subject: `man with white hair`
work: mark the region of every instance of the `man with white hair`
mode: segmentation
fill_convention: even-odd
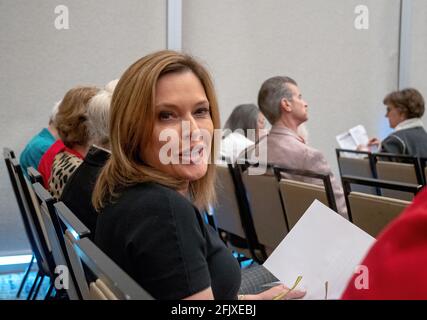
[[[308,104],[302,97],[302,95],[295,80],[288,77],[277,76],[266,80],[261,87],[258,96],[258,103],[260,108],[264,115],[272,125],[270,132],[267,138],[267,162],[273,164],[285,167],[285,168],[307,170],[330,176],[331,181],[336,201],[338,213],[347,218],[347,210],[344,195],[341,187],[335,178],[328,163],[322,152],[307,145],[305,139],[300,135],[298,130],[302,124],[308,120]],[[311,183],[319,184],[318,179],[310,179],[306,178],[301,180]]]
[[[48,127],[43,129],[30,140],[24,149],[21,153],[20,158],[20,163],[25,175],[27,175],[27,168],[32,167],[37,169],[40,161],[43,155],[51,146],[58,138],[58,134],[56,128],[54,124],[56,116],[60,102],[57,102],[53,107],[49,121]]]

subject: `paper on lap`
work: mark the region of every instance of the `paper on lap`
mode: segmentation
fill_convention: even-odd
[[[297,288],[304,288],[307,292],[305,299],[325,299],[325,282],[328,282],[328,299],[339,299],[346,287],[356,268],[361,262],[374,242],[375,239],[329,208],[316,199],[298,222],[274,251],[263,265],[275,276],[290,288],[299,275],[303,277]]]

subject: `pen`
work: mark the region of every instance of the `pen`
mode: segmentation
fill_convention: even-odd
[[[273,300],[279,300],[283,299],[287,295],[293,290],[295,289],[301,280],[302,278],[302,276],[298,276],[293,286],[285,292],[283,292],[274,297]]]

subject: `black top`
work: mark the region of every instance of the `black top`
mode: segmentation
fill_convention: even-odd
[[[60,200],[64,202],[67,206],[81,221],[91,232],[90,237],[93,241],[95,233],[96,223],[98,214],[92,205],[91,198],[98,174],[109,158],[110,153],[96,147],[92,146],[88,152],[82,164],[75,171],[66,184],[61,196]]]
[[[415,157],[427,157],[427,134],[423,127],[415,127],[413,128],[405,129],[397,131],[391,134],[381,142],[381,152],[391,153],[396,154],[409,155]]]
[[[212,227],[204,223],[199,212],[190,201],[176,191],[155,183],[143,183],[128,188],[121,193],[120,197],[111,204],[107,205],[98,217],[95,239],[96,244],[125,271],[156,299],[181,299],[206,289],[211,286],[215,299],[236,299],[241,280],[240,268],[237,261],[223,243]]]

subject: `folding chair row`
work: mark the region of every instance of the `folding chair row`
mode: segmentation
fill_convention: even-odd
[[[80,240],[71,239],[68,233],[68,237],[73,243],[73,248],[80,264],[90,279],[88,284],[86,279],[82,279],[83,285],[88,285],[89,295],[89,299],[94,300],[153,300],[152,296],[143,289],[121,269],[108,257],[88,238],[84,238]]]
[[[241,182],[241,175],[239,169],[229,164],[227,165],[216,165],[217,177],[217,182],[216,187],[217,199],[216,204],[213,209],[213,215],[215,223],[221,237],[224,241],[231,249],[244,255],[252,257],[256,262],[261,263],[265,260],[266,255],[263,248],[258,241],[251,216],[251,212],[248,201],[246,197],[246,193]]]
[[[341,176],[346,175],[350,175],[365,178],[370,178],[414,184],[426,185],[426,159],[404,155],[400,155],[384,153],[374,153],[359,151],[340,149],[336,149],[337,160]],[[372,194],[381,195],[404,200],[410,200],[407,195],[401,192],[364,186],[357,186],[357,191]]]
[[[33,168],[29,168],[28,172],[32,185],[24,176],[21,168],[13,152],[9,149],[4,149],[4,156],[6,164],[30,244],[39,269],[36,279],[27,298],[36,298],[44,278],[48,277],[51,283],[46,298],[50,296],[55,284],[60,284],[55,287],[58,296],[63,297],[62,292],[70,299],[91,299],[95,298],[110,299],[150,299],[150,296],[92,243],[83,240],[90,234],[90,230],[61,202],[56,202],[47,190],[43,187],[41,175]],[[65,283],[56,281],[62,277]],[[87,274],[91,276],[88,284],[87,279]]]
[[[17,160],[13,151],[7,148],[3,149],[4,158],[18,206],[24,225],[25,231],[29,241],[33,255],[37,263],[38,268],[38,272],[28,295],[26,299],[36,299],[42,283],[46,276],[50,279],[51,285],[48,293],[45,298],[48,298],[51,292],[54,275],[55,264],[52,254],[52,250],[47,238],[46,230],[40,218],[40,212],[33,192],[30,183],[24,175],[22,169]],[[25,281],[23,281],[18,291],[17,297],[19,297]],[[26,279],[31,268],[31,262],[24,276]]]
[[[37,182],[32,185],[37,197],[41,218],[45,226],[47,233],[47,238],[52,248],[52,253],[55,264],[55,275],[66,270],[68,278],[68,283],[60,288],[55,288],[58,290],[65,291],[69,299],[74,300],[83,299],[83,295],[76,282],[76,275],[74,274],[69,255],[66,249],[66,243],[63,234],[63,219],[60,219],[55,211],[54,206],[57,206],[56,201],[46,189],[38,182]],[[81,236],[85,236],[91,232],[83,226],[84,231]]]
[[[275,175],[278,180],[286,215],[288,220],[288,225],[290,230],[295,225],[316,198],[318,200],[336,212],[337,212],[337,207],[330,176],[305,170],[287,169],[276,166],[273,167]],[[305,181],[298,181],[302,179]]]
[[[251,175],[249,170],[250,166],[242,173],[242,181],[247,192],[249,200],[256,231],[261,242],[266,248],[268,254],[272,252],[298,221],[312,203],[316,199],[328,206],[333,210],[337,211],[336,203],[331,183],[329,176],[305,170],[290,169],[277,166],[267,166],[265,175]],[[243,166],[239,167],[244,170]]]
[[[151,299],[150,295],[146,292],[95,245],[89,239],[90,231],[71,211],[63,202],[56,202],[43,186],[36,182],[33,186],[40,201],[44,219],[52,245],[57,271],[61,275],[68,274],[62,279],[68,283],[61,285],[66,291],[71,300],[90,300],[94,299],[109,300]]]
[[[317,199],[336,211],[336,204],[329,176],[307,171],[282,168],[275,166],[266,166],[264,174],[250,175],[251,165],[237,165],[217,166],[218,178],[219,182],[217,188],[218,204],[215,208],[215,218],[218,228],[247,240],[253,258],[257,261],[264,261],[283,239],[301,217],[314,200]],[[294,180],[305,178],[306,182]]]
[[[348,211],[350,221],[372,236],[377,237],[380,232],[406,208],[412,202],[399,199],[392,198],[384,196],[362,193],[355,191],[355,186],[366,186],[402,192],[408,194],[408,197],[413,198],[421,189],[422,185],[395,182],[351,176],[342,176],[342,180]]]

